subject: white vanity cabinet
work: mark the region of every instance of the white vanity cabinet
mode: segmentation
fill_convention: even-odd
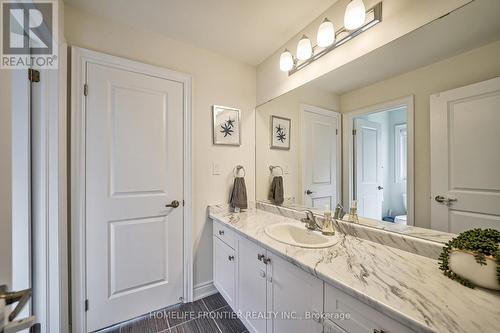
[[[213,253],[213,265],[214,285],[232,308],[235,308],[236,304],[235,298],[236,292],[237,255],[234,246],[234,232],[228,229],[219,223],[214,222]]]
[[[214,284],[233,309],[241,313],[244,324],[251,333],[411,333],[416,333],[405,326],[335,287],[332,286],[270,251],[266,250],[255,242],[237,233],[220,223],[214,220]]]
[[[268,310],[278,315],[270,322],[271,329],[268,332],[278,333],[282,332],[311,333],[319,333],[323,332],[323,326],[320,319],[320,315],[323,311],[323,281],[279,257],[268,252],[267,257],[270,261],[267,266],[268,294]]]
[[[325,313],[330,318],[324,320],[325,329],[325,333],[341,333],[345,332],[354,333],[416,333],[413,331],[385,315],[338,289],[325,283],[325,293],[324,297],[325,307]]]
[[[242,313],[245,326],[252,332],[265,333],[267,328],[266,318],[264,316],[267,310],[267,266],[264,260],[266,259],[266,251],[262,248],[251,241],[243,237],[237,237],[238,261],[238,275],[237,284],[238,302],[237,309]]]
[[[313,314],[320,314],[323,309],[323,282],[283,259],[267,251],[244,237],[238,237],[238,310],[243,313],[246,326],[253,332],[279,333],[283,332],[292,333],[322,333],[323,327],[319,320],[313,321]]]

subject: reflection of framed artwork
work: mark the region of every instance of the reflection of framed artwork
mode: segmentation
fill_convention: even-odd
[[[238,109],[227,107],[215,105],[213,107],[213,143],[217,145],[226,145],[241,146],[240,114],[240,110]]]
[[[276,149],[289,150],[290,148],[291,119],[275,116],[271,116],[271,144],[270,149]]]

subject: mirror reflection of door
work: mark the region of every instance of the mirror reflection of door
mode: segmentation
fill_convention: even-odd
[[[407,135],[406,121],[407,115],[406,107],[399,106],[359,115],[353,118],[353,196],[358,202],[358,216],[402,224],[407,224]]]
[[[330,210],[334,208],[339,201],[339,181],[338,181],[340,165],[340,137],[339,119],[340,115],[336,112],[311,106],[302,105],[301,122],[302,144],[301,142],[302,168],[302,202],[305,206],[315,208],[322,210]]]
[[[358,214],[361,216],[376,219],[382,219],[382,206],[383,200],[382,173],[383,169],[382,160],[382,124],[378,122],[372,121],[365,119],[355,119],[354,122],[355,133],[354,137],[355,145],[355,170],[356,198],[358,202]]]
[[[433,95],[431,101],[431,223],[432,229],[455,233],[475,228],[492,228],[500,230],[500,151],[498,147],[500,140],[500,132],[497,127],[500,122],[500,77]]]

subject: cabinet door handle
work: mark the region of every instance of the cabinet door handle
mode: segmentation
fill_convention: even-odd
[[[219,230],[218,233],[218,234],[222,236],[223,234],[224,236],[224,231],[223,230]]]
[[[383,330],[381,330],[375,329],[374,328],[373,333],[387,333]]]
[[[228,260],[231,261],[233,261],[235,257],[231,255],[229,257],[228,255]]]
[[[263,254],[257,254],[257,258],[259,261],[263,261],[265,257],[265,255]]]
[[[263,261],[263,263],[267,265],[268,264],[272,261],[271,260],[270,258],[264,258]]]
[[[261,270],[260,269],[259,273],[262,278],[265,278],[266,276],[266,275],[265,271]]]

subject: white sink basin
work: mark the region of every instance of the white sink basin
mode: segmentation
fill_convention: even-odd
[[[318,232],[309,230],[303,225],[296,223],[279,223],[281,224],[276,224],[266,227],[265,232],[267,235],[275,240],[287,244],[307,248],[323,248],[332,246],[335,242],[334,238],[330,236],[325,236]]]

